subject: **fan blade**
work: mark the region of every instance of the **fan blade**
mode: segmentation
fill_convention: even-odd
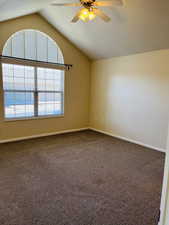
[[[111,20],[110,17],[109,17],[104,13],[102,13],[104,12],[99,9],[95,9],[97,8],[93,9],[93,12],[102,19],[106,22],[109,22]]]
[[[75,23],[79,20],[79,15],[80,17],[81,10],[79,10],[72,20],[72,21],[70,22]]]
[[[81,6],[81,3],[53,3],[50,5],[55,6],[70,6],[75,7],[73,6],[77,7],[75,6]]]
[[[113,0],[111,1],[101,1],[95,2],[94,1],[93,6],[123,6],[123,0]]]

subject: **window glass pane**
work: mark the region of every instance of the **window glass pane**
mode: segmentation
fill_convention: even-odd
[[[29,66],[15,65],[8,64],[4,64],[2,65],[3,73],[3,86],[4,90],[34,90],[34,67]]]
[[[2,64],[3,72],[3,76],[6,76],[13,77],[13,65],[11,64]]]
[[[58,115],[62,114],[62,109],[61,102],[62,96],[61,98],[61,93],[39,93],[38,100],[38,115],[42,116],[43,115]]]
[[[5,91],[4,95],[5,105],[5,117],[8,118],[13,118],[26,117],[30,117],[34,115],[34,94],[31,92],[9,92]]]
[[[64,72],[61,70],[51,69],[41,68],[37,68],[37,76],[38,90],[45,91],[61,91],[63,90],[63,86]]]

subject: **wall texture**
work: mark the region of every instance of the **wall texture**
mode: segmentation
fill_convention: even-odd
[[[91,64],[88,58],[84,55],[73,45],[58,32],[38,14],[34,14],[0,23],[0,54],[2,54],[2,50],[5,43],[10,36],[14,33],[20,30],[25,29],[35,29],[43,32],[50,36],[59,46],[63,52],[64,58],[65,63],[73,64],[73,68],[65,74],[65,113],[64,117],[58,118],[39,119],[33,120],[5,122],[3,116],[3,97],[2,90],[0,93],[0,141],[8,139],[18,138],[27,136],[38,135],[45,133],[49,133],[71,129],[76,129],[86,127],[88,126],[89,112],[89,103],[90,81],[90,68]],[[2,74],[0,74],[0,91],[2,88]]]
[[[168,128],[169,114],[169,50],[162,50],[147,53],[96,61],[92,65],[91,103],[90,122],[91,127],[125,138],[161,149],[165,149],[166,145]]]

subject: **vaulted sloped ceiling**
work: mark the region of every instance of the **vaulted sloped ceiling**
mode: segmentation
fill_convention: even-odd
[[[169,48],[169,0],[126,0],[126,7],[122,8],[102,8],[111,18],[111,22],[107,23],[104,22],[98,18],[91,22],[87,23],[80,21],[74,24],[70,23],[70,21],[78,9],[78,7],[51,7],[49,3],[54,2],[60,3],[67,2],[78,2],[78,0],[58,0],[54,1],[48,0],[0,0],[0,21],[2,21],[35,12],[39,12],[43,17],[72,42],[87,55],[92,59],[108,58],[115,56],[120,56],[162,49]]]
[[[37,12],[49,6],[51,2],[54,2],[51,0],[0,0],[0,21],[3,21],[14,18],[26,15],[36,12]]]

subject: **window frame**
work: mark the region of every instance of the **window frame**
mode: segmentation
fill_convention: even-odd
[[[2,80],[2,84],[1,91],[2,89],[2,94],[3,102],[2,100],[3,106],[3,115],[4,121],[20,121],[27,120],[40,119],[55,118],[64,117],[65,100],[64,96],[65,90],[65,71],[62,69],[50,67],[43,66],[39,65],[30,65],[26,63],[23,64],[11,62],[1,62],[0,64],[0,68],[2,76],[1,78]],[[34,68],[34,75],[35,89],[33,90],[16,90],[18,89],[10,90],[6,90],[4,89],[3,76],[3,69],[2,65],[4,64],[18,65],[27,66],[33,66]],[[34,101],[34,115],[32,116],[15,117],[7,118],[5,114],[5,92],[12,92],[29,93],[33,93]],[[53,69],[63,71],[62,83],[63,87],[61,91],[54,91],[38,90],[37,87],[38,87],[37,82],[37,69],[40,68]],[[61,94],[61,114],[54,114],[42,115],[38,115],[38,99],[39,93],[57,93]]]

